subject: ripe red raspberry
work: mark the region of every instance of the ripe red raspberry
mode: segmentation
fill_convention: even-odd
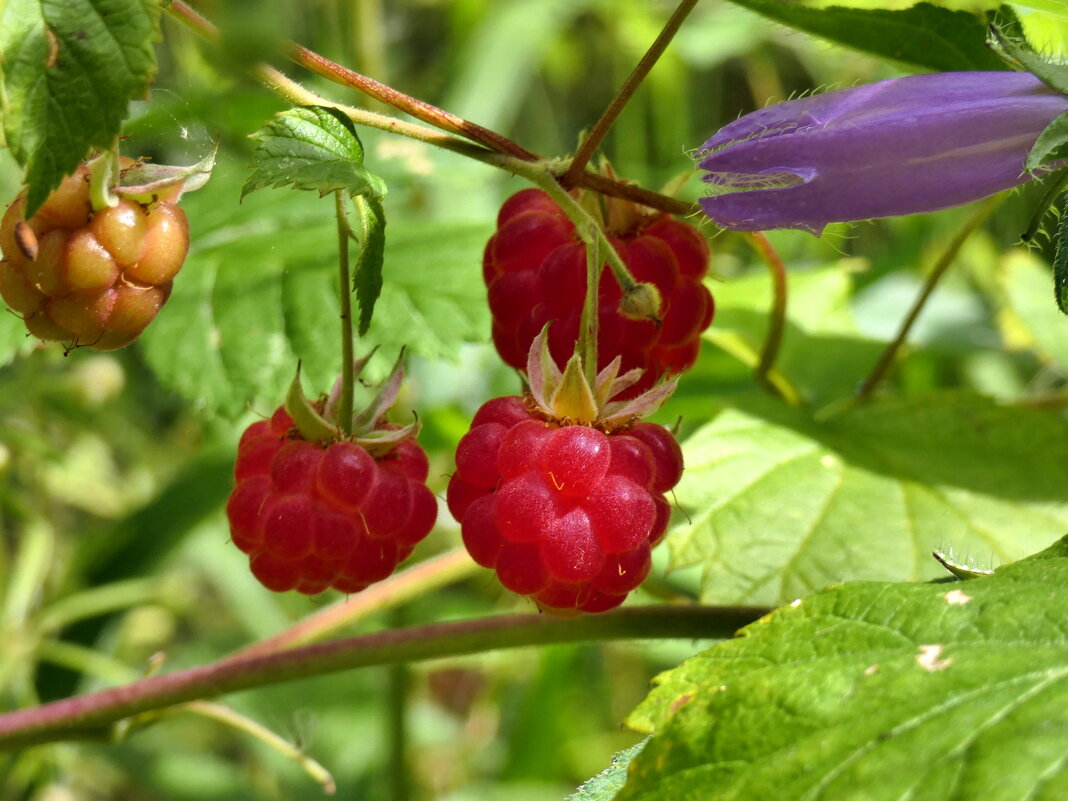
[[[649,574],[651,550],[664,536],[670,510],[664,494],[676,484],[682,473],[682,452],[673,436],[662,426],[644,422],[568,424],[540,412],[532,398],[506,397],[493,399],[482,406],[457,448],[456,467],[448,488],[448,508],[461,523],[463,542],[477,564],[494,569],[505,588],[532,598],[542,609],[599,612],[618,606]]]
[[[24,219],[25,195],[17,197],[0,222],[0,293],[11,309],[22,316],[29,332],[40,339],[61,341],[103,350],[117,349],[135,340],[169,298],[173,279],[183,264],[190,243],[185,213],[174,203],[163,199],[144,205],[122,196],[117,205],[93,212],[90,202],[88,170],[84,165],[61,183],[29,221]]]
[[[641,381],[627,391],[629,397],[639,394],[662,378],[690,369],[699,354],[701,332],[711,323],[714,307],[712,296],[701,282],[708,270],[709,252],[706,240],[695,228],[664,213],[646,212],[632,203],[608,198],[605,229],[613,245],[637,281],[655,284],[661,295],[662,326],[648,320],[629,319],[620,313],[621,290],[608,269],[603,272],[599,292],[599,367],[603,367],[617,355],[622,357],[621,373],[637,368],[644,370]],[[561,369],[570,356],[579,331],[581,311],[586,292],[586,250],[566,215],[543,190],[531,188],[512,195],[500,209],[496,231],[484,250],[483,271],[493,323],[493,341],[503,361],[522,370],[531,342],[547,322],[554,321],[549,338],[551,352]]]
[[[270,419],[251,424],[242,435],[235,465],[236,486],[226,504],[233,542],[250,557],[251,572],[268,589],[279,592],[294,590],[313,596],[331,587],[345,593],[354,593],[389,576],[434,526],[438,504],[425,484],[428,472],[427,457],[410,433],[385,454],[375,457],[358,441],[336,441],[323,446],[303,439],[288,412],[280,407]]]

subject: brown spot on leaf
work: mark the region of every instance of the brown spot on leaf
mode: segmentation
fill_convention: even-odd
[[[48,44],[48,52],[45,66],[49,69],[54,67],[57,63],[59,51],[59,41],[55,34],[50,28],[46,27],[45,33]]]
[[[679,709],[691,701],[693,697],[693,693],[687,693],[680,696],[673,701],[670,708],[671,714],[675,714]]]

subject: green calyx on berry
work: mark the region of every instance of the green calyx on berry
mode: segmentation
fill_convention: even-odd
[[[637,368],[620,375],[621,358],[618,356],[598,373],[592,386],[586,377],[581,358],[578,354],[572,355],[562,372],[557,366],[548,348],[548,323],[532,343],[528,356],[527,373],[531,396],[538,411],[547,417],[564,424],[588,425],[603,429],[626,427],[636,420],[653,413],[670,397],[677,385],[677,380],[673,379],[657,385],[636,397],[625,400],[612,400],[640,380],[642,371]]]
[[[324,446],[336,442],[346,441],[358,444],[376,458],[384,457],[403,441],[417,435],[420,425],[417,421],[404,426],[397,426],[385,422],[385,416],[396,400],[404,377],[402,350],[389,375],[367,407],[354,414],[346,427],[338,418],[341,379],[339,378],[329,396],[317,402],[309,401],[303,391],[300,379],[300,363],[283,404],[303,440]],[[354,362],[353,375],[358,378],[374,351],[365,357]]]

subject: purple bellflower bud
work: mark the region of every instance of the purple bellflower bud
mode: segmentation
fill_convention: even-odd
[[[738,230],[796,228],[819,234],[828,223],[928,212],[968,203],[1030,180],[1034,176],[1023,171],[1028,152],[1044,128],[1068,107],[1068,96],[1057,93],[1030,73],[989,71],[937,73],[899,78],[784,102],[750,113],[725,126],[700,148],[698,165],[714,193],[698,201],[706,214],[722,227]]]

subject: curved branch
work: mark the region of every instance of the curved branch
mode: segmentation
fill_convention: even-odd
[[[258,686],[361,667],[468,654],[502,648],[570,642],[644,638],[724,638],[769,612],[767,608],[647,606],[570,620],[553,619],[543,615],[510,615],[406,628],[328,642],[263,656],[227,660],[169,674],[153,676],[125,685],[0,715],[0,749],[12,749],[75,737],[107,735],[109,726],[131,715]]]

